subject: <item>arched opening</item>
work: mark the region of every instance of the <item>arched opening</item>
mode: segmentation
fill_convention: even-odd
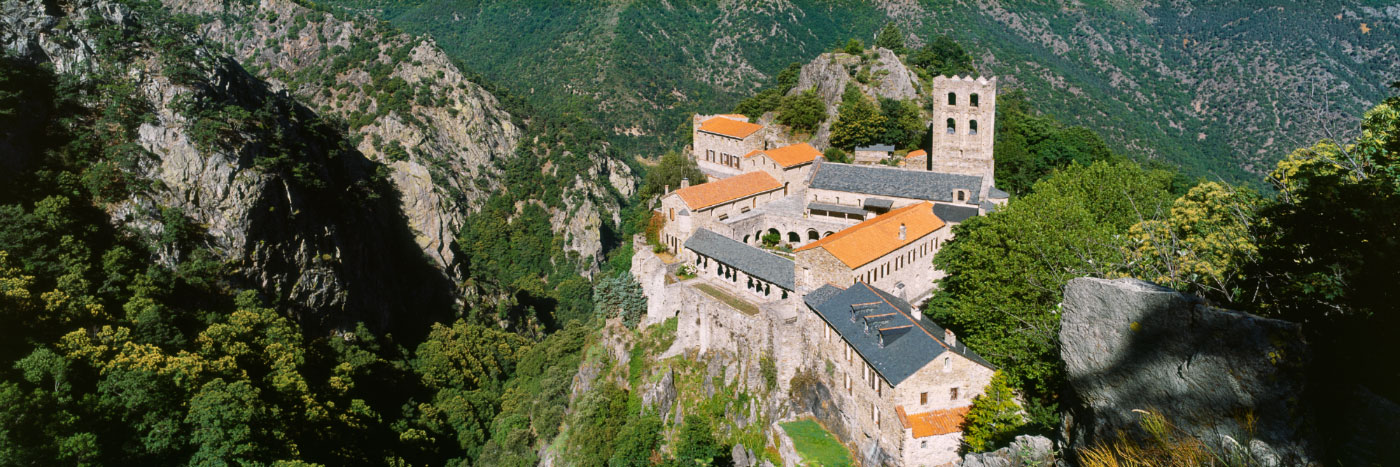
[[[970,106],[974,107],[978,107],[979,105],[979,95],[976,93],[972,93],[969,98]]]
[[[748,242],[749,244],[750,237],[749,235],[745,235],[743,238],[743,243],[747,244]]]
[[[779,231],[775,228],[769,228],[767,232],[768,234],[777,235],[781,235],[781,232]]]
[[[946,128],[947,134],[956,134],[956,121],[952,118],[948,118],[946,121]]]
[[[969,134],[974,135],[978,134],[978,126],[976,120],[969,120]]]
[[[832,235],[834,233],[830,231],[826,231],[828,232],[824,232],[822,236],[824,237],[828,237]]]
[[[788,242],[795,244],[801,242],[801,238],[799,234],[795,232],[788,232]]]
[[[966,197],[967,193],[965,191],[961,190],[957,190],[956,193],[957,200],[961,202],[962,201],[966,201]]]
[[[818,240],[820,237],[819,233],[815,230],[809,230],[807,233],[808,240]]]
[[[950,92],[947,95],[947,97],[948,105],[953,106],[957,105],[956,93]]]

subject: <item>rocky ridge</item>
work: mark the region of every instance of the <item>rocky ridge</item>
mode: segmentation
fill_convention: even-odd
[[[286,306],[307,329],[338,328],[362,321],[382,330],[432,320],[423,310],[450,310],[452,284],[423,257],[397,200],[397,191],[375,163],[353,148],[336,129],[311,111],[193,37],[158,11],[106,0],[85,0],[56,4],[27,0],[7,3],[0,10],[0,41],[8,54],[33,63],[49,63],[57,73],[95,82],[119,81],[135,90],[133,108],[144,111],[135,142],[145,151],[132,175],[151,182],[123,199],[109,201],[105,206],[114,224],[145,236],[160,237],[172,212],[199,227],[202,246],[216,253],[240,276],[274,303]],[[158,261],[174,263],[194,247],[158,251]]]
[[[813,89],[826,105],[827,117],[812,136],[810,143],[819,148],[829,147],[831,128],[835,121],[845,88],[853,82],[866,96],[874,99],[885,98],[900,100],[918,99],[924,95],[920,80],[892,50],[874,47],[869,58],[840,52],[823,53],[802,67],[796,84],[787,94],[793,96]],[[869,75],[868,81],[863,84],[852,77],[864,73]],[[772,115],[763,120],[766,125],[772,125]]]
[[[507,189],[501,182],[501,163],[515,155],[524,134],[517,117],[506,112],[496,97],[469,79],[430,38],[410,36],[387,28],[365,18],[308,8],[291,0],[266,0],[250,4],[207,0],[163,0],[174,11],[199,16],[201,36],[227,50],[273,87],[290,93],[327,115],[347,120],[358,151],[390,167],[392,179],[402,195],[402,207],[425,254],[457,281],[462,279],[451,243],[468,215],[480,207],[485,198]],[[564,207],[550,210],[555,233],[570,240],[565,248],[586,257],[601,257],[602,244],[599,232],[608,212],[618,212],[619,201],[609,190],[628,197],[636,183],[627,165],[600,156],[585,177],[579,177],[564,190],[582,196],[566,196]]]

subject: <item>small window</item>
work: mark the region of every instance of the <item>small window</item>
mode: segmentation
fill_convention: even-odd
[[[675,219],[675,212],[674,208],[670,208],[669,211],[669,219],[672,221],[676,220]]]
[[[920,444],[920,448],[922,449],[926,449],[927,447],[927,440],[921,440]]]
[[[978,126],[976,120],[970,120],[969,125],[969,134],[974,135],[978,134]]]
[[[966,201],[966,198],[967,194],[965,191],[959,190],[957,192],[956,190],[957,200],[960,201]]]
[[[946,121],[947,134],[956,134],[956,121],[952,118],[948,118]]]
[[[727,214],[723,214],[719,216],[719,220],[722,221],[727,220],[729,216]]]
[[[746,213],[750,211],[750,208],[748,207],[744,207],[739,211],[742,213]]]
[[[944,362],[944,371],[946,372],[951,370],[951,358],[949,357],[945,357]]]
[[[924,392],[920,394],[920,404],[923,405],[927,405],[928,401],[928,392]]]
[[[950,388],[950,400],[957,400],[958,398],[958,388],[956,387],[952,387],[954,388]]]
[[[979,107],[979,96],[976,92],[970,95],[969,100],[970,106],[975,107]]]
[[[957,105],[957,98],[955,93],[951,92],[950,91],[947,95],[948,105],[953,106]]]

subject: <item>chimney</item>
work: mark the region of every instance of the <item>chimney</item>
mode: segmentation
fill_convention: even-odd
[[[945,342],[948,346],[952,347],[956,347],[956,336],[952,330],[945,329]]]
[[[905,240],[906,238],[906,225],[902,223],[901,222],[899,229],[899,240]]]
[[[669,194],[670,190],[669,188],[669,184],[665,184],[667,185],[664,185],[663,194]]]
[[[681,181],[680,184],[680,188],[682,189],[687,188],[691,185],[690,184],[688,177],[684,177]]]

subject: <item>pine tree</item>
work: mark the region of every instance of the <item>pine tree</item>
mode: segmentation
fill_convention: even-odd
[[[966,417],[964,428],[963,452],[985,452],[1010,440],[1025,423],[1021,408],[1015,401],[1015,395],[1006,377],[998,370],[993,376],[984,394],[976,397]]]
[[[897,54],[902,54],[905,50],[905,45],[902,31],[893,23],[888,23],[877,36],[875,46],[885,48],[892,50]]]

